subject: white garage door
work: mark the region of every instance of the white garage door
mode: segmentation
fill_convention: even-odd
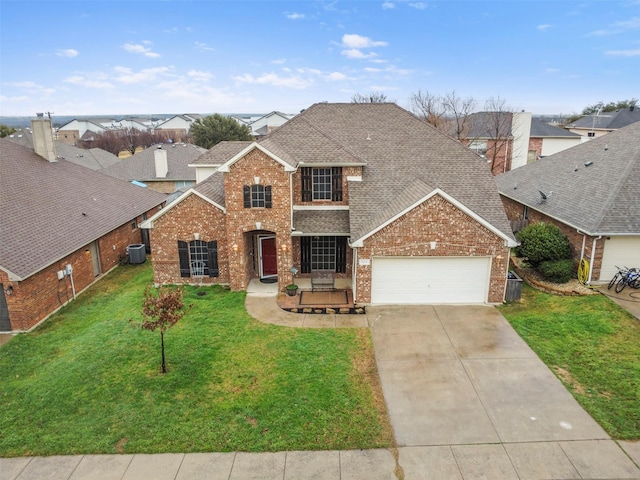
[[[608,282],[613,276],[617,270],[616,266],[625,267],[640,267],[640,236],[619,236],[617,237],[610,237],[610,239],[605,241],[600,279],[601,282]]]
[[[372,304],[438,304],[487,303],[490,275],[490,257],[377,257],[372,260]]]

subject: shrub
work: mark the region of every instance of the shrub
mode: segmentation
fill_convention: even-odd
[[[525,257],[533,267],[537,267],[541,262],[565,259],[570,258],[570,245],[568,240],[555,225],[544,223],[536,223],[530,225],[517,233],[516,237],[521,244],[516,250],[516,254],[520,257]]]
[[[569,259],[563,259],[561,260],[543,261],[538,266],[537,270],[548,280],[555,283],[566,283],[573,277],[575,270],[573,261]]]

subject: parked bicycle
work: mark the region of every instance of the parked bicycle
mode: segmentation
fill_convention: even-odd
[[[631,268],[621,275],[616,284],[615,289],[616,293],[620,293],[628,284],[631,288],[640,289],[640,270],[636,268]]]
[[[625,275],[628,271],[629,269],[626,267],[620,267],[616,266],[617,271],[612,278],[609,283],[607,288],[610,289],[614,286],[621,276]]]

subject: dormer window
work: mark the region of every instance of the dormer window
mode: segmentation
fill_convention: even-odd
[[[303,167],[301,171],[302,185],[302,201],[319,201],[323,200],[334,201],[342,201],[342,167],[326,167],[328,168]]]
[[[272,208],[271,186],[265,186],[258,184],[252,185],[245,185],[243,189],[244,203],[244,208]]]

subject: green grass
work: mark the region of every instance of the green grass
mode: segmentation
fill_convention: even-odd
[[[501,312],[536,353],[556,374],[578,401],[603,427],[615,439],[640,440],[640,322],[603,295],[573,297],[555,296],[540,292],[524,285],[522,303],[510,303],[499,308]]]
[[[160,374],[160,334],[134,327],[128,319],[141,319],[142,291],[153,279],[148,265],[120,267],[31,333],[18,336],[0,348],[0,456],[106,453],[229,451],[262,451],[373,448],[391,446],[393,439],[378,382],[370,335],[367,329],[294,329],[264,324],[251,318],[244,309],[244,292],[229,292],[219,287],[201,287],[207,294],[199,297],[197,287],[185,288],[185,303],[194,305],[180,322],[165,334],[168,374]]]

